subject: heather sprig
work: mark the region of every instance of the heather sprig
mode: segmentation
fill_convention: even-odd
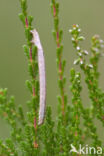
[[[0,115],[10,124],[13,129],[16,125],[17,124],[15,120],[20,121],[21,124],[24,125],[25,125],[25,120],[23,110],[21,106],[20,105],[17,109],[16,106],[14,96],[11,96],[9,100],[8,98],[7,91],[7,89],[1,89],[0,92]]]
[[[98,80],[99,76],[98,68],[98,64],[100,60],[101,57],[103,56],[104,42],[102,39],[101,40],[99,35],[94,35],[91,40],[91,52],[92,56],[90,57],[90,61],[93,66],[94,77]]]
[[[73,25],[73,27],[70,31],[70,32],[72,35],[72,41],[73,45],[76,50],[78,57],[74,62],[74,64],[79,64],[81,68],[84,72],[85,76],[85,81],[87,85],[89,92],[89,98],[91,99],[92,105],[92,111],[93,115],[97,117],[103,124],[104,126],[104,118],[103,120],[104,114],[104,110],[103,106],[104,98],[104,92],[100,89],[98,85],[98,81],[96,76],[97,72],[97,68],[98,64],[97,66],[98,61],[97,60],[96,65],[94,64],[93,64],[92,60],[96,60],[96,59],[99,60],[99,56],[101,55],[101,52],[98,56],[98,54],[97,54],[93,56],[91,56],[90,62],[91,62],[90,64],[86,62],[85,55],[88,55],[88,53],[87,51],[82,49],[80,45],[80,41],[84,40],[84,37],[80,35],[81,30],[78,25]],[[95,44],[93,43],[92,49],[94,49],[98,48],[98,53],[99,53],[101,48],[103,44],[104,43],[100,40],[98,39],[94,39],[99,43],[97,44]],[[96,47],[97,46],[99,47]]]
[[[38,113],[39,97],[39,83],[37,78],[38,74],[38,65],[36,55],[37,57],[37,47],[33,46],[31,40],[32,42],[32,37],[31,30],[33,29],[32,24],[33,18],[32,16],[28,16],[27,7],[27,0],[20,0],[21,5],[22,13],[19,14],[19,16],[24,26],[26,39],[27,41],[27,45],[24,46],[24,50],[26,54],[28,61],[28,66],[29,74],[31,78],[31,80],[26,81],[27,86],[31,94],[32,99],[29,103],[29,106],[30,104],[32,109],[31,112],[27,114],[28,116],[29,121],[34,125],[35,132],[34,141],[35,139],[34,143],[34,147],[38,148],[37,137],[37,129]],[[31,121],[30,119],[31,117]]]
[[[81,75],[80,73],[76,73],[74,69],[72,69],[71,72],[71,78],[70,80],[72,84],[71,88],[71,92],[73,93],[72,101],[73,105],[73,109],[74,115],[72,123],[73,124],[72,128],[73,140],[73,146],[74,144],[76,148],[80,144],[84,144],[86,143],[85,139],[89,140],[90,138],[91,140],[91,144],[95,147],[100,146],[101,148],[102,143],[97,133],[97,129],[95,125],[94,124],[93,116],[91,116],[90,108],[84,108],[81,97],[81,89],[82,91],[81,82]],[[83,120],[83,125],[81,125],[81,123]],[[83,126],[83,132],[82,130],[81,126],[82,128]]]
[[[55,130],[54,132],[55,125],[54,121],[52,119],[52,112],[51,107],[48,106],[46,110],[46,118],[45,122],[40,129],[41,136],[40,136],[42,141],[43,147],[43,148],[42,152],[44,156],[51,154],[49,155],[52,156],[56,154],[56,148],[57,144],[56,146]]]
[[[11,139],[6,139],[5,143],[5,145],[1,139],[0,142],[0,155],[3,156],[10,156],[10,155],[14,156],[18,156],[18,152],[13,143]]]
[[[53,18],[54,25],[53,36],[56,43],[56,49],[57,59],[56,59],[58,71],[58,82],[60,90],[60,95],[58,96],[59,106],[61,109],[62,119],[64,120],[63,122],[65,123],[65,115],[67,100],[67,96],[65,95],[65,91],[66,77],[64,75],[65,68],[66,62],[65,60],[62,60],[63,50],[62,37],[63,39],[63,30],[60,30],[59,23],[59,3],[54,0],[52,0],[51,3],[51,7]]]
[[[73,137],[73,144],[77,149],[78,147],[78,145],[82,143],[83,143],[82,136],[82,131],[80,127],[81,121],[81,116],[80,118],[81,114],[80,111],[81,101],[80,94],[82,87],[81,89],[80,80],[80,73],[75,73],[75,71],[73,68],[71,71],[71,78],[70,80],[72,84],[70,88],[73,95],[72,97],[73,111],[72,127],[71,130]]]
[[[24,115],[23,110],[21,106],[17,107],[14,100],[14,98],[12,95],[10,99],[8,99],[7,89],[1,89],[0,92],[0,116],[7,121],[8,125],[9,124],[11,128],[10,138],[6,139],[5,142],[1,141],[0,142],[1,146],[0,144],[0,154],[13,155],[17,155],[18,152],[17,151],[18,147],[16,147],[17,142],[18,143],[24,139],[23,135],[24,137],[23,130],[25,130],[21,127],[24,127],[26,123],[26,121]]]

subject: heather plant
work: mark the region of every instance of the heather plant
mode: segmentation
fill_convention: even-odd
[[[65,84],[66,86],[65,68],[66,62],[63,58],[63,45],[62,41],[63,37],[63,30],[60,29],[59,10],[59,3],[55,0],[51,0],[50,4],[51,8],[52,15],[54,28],[52,32],[56,45],[56,55],[57,73],[59,92],[57,97],[58,101],[56,106],[58,111],[57,114],[56,119],[52,120],[52,108],[47,105],[47,100],[45,105],[43,102],[45,112],[42,113],[45,115],[44,120],[40,125],[38,121],[39,117],[40,102],[41,87],[40,82],[40,77],[45,75],[40,74],[39,57],[39,49],[37,45],[33,44],[33,36],[36,40],[36,38],[33,34],[34,26],[32,25],[33,17],[29,15],[28,16],[27,5],[28,7],[27,0],[20,0],[21,10],[19,17],[23,25],[26,39],[26,45],[23,46],[24,50],[27,60],[28,67],[28,71],[30,79],[26,81],[26,84],[31,96],[31,100],[27,102],[28,112],[24,113],[22,105],[18,106],[15,104],[15,100],[12,95],[9,99],[7,89],[0,89],[0,116],[5,119],[7,123],[10,127],[10,137],[4,140],[0,139],[0,156],[64,156],[93,155],[103,155],[103,141],[99,136],[98,129],[95,123],[95,119],[99,122],[104,126],[104,92],[99,86],[99,78],[100,74],[98,70],[98,64],[102,55],[103,57],[104,42],[98,35],[94,35],[91,40],[90,52],[83,50],[81,42],[86,39],[81,35],[81,30],[79,26],[75,23],[69,31],[72,38],[72,44],[75,49],[77,58],[73,63],[81,68],[76,69],[76,67],[72,68],[69,73],[71,86],[69,86],[71,93],[71,101],[69,104],[68,96],[69,92],[66,93]],[[90,102],[89,106],[85,107],[84,103],[81,96],[83,88],[81,81],[83,71],[85,81],[88,91],[88,95]],[[85,146],[85,148],[81,150],[81,146]]]

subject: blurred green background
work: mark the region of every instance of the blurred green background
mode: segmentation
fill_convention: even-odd
[[[23,26],[20,21],[17,14],[21,12],[20,7],[19,0],[0,0],[0,87],[4,88],[8,88],[8,92],[9,96],[14,94],[16,104],[22,104],[25,111],[27,110],[26,105],[26,101],[30,100],[30,95],[25,85],[25,81],[30,77],[28,75],[27,62],[22,46],[26,42],[25,39]],[[64,37],[63,41],[64,45],[64,54],[63,58],[66,58],[67,62],[66,71],[65,73],[67,77],[67,81],[66,90],[69,97],[69,101],[71,101],[71,94],[69,90],[69,75],[70,77],[69,71],[73,66],[73,62],[76,57],[75,52],[72,46],[71,40],[71,36],[68,31],[72,26],[74,24],[79,24],[82,29],[82,34],[87,38],[83,43],[83,48],[89,50],[91,45],[91,37],[95,34],[99,34],[103,40],[104,38],[104,1],[100,0],[59,0],[60,4],[60,26],[64,31]],[[34,27],[38,30],[44,50],[46,63],[47,88],[47,105],[51,105],[53,110],[53,114],[55,115],[57,111],[57,98],[58,92],[57,81],[56,58],[56,53],[55,49],[56,49],[55,43],[52,36],[53,22],[50,6],[50,0],[28,0],[28,10],[30,15],[34,16]],[[0,137],[5,137],[9,135],[8,129],[8,125],[0,118]],[[104,58],[102,58],[99,67],[100,72],[101,70],[100,83],[100,87],[104,88],[104,80],[103,82],[104,76]],[[82,80],[85,89],[82,93],[83,101],[84,105],[89,105],[88,95],[87,94],[86,85],[84,84],[84,80]],[[100,128],[101,131],[101,126],[97,123]],[[100,133],[102,137],[104,134]]]

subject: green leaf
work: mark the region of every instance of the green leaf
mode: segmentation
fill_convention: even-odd
[[[19,17],[25,27],[25,17],[23,13],[21,13],[20,12]]]

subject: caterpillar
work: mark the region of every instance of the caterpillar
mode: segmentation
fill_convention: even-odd
[[[43,49],[41,44],[39,35],[37,31],[36,30],[37,29],[32,30],[31,32],[33,36],[32,43],[37,47],[38,53],[38,60],[39,76],[39,81],[40,87],[39,85],[40,89],[40,101],[39,112],[39,116],[38,125],[41,125],[43,123],[45,114],[46,100],[46,83],[45,68],[45,62]]]

